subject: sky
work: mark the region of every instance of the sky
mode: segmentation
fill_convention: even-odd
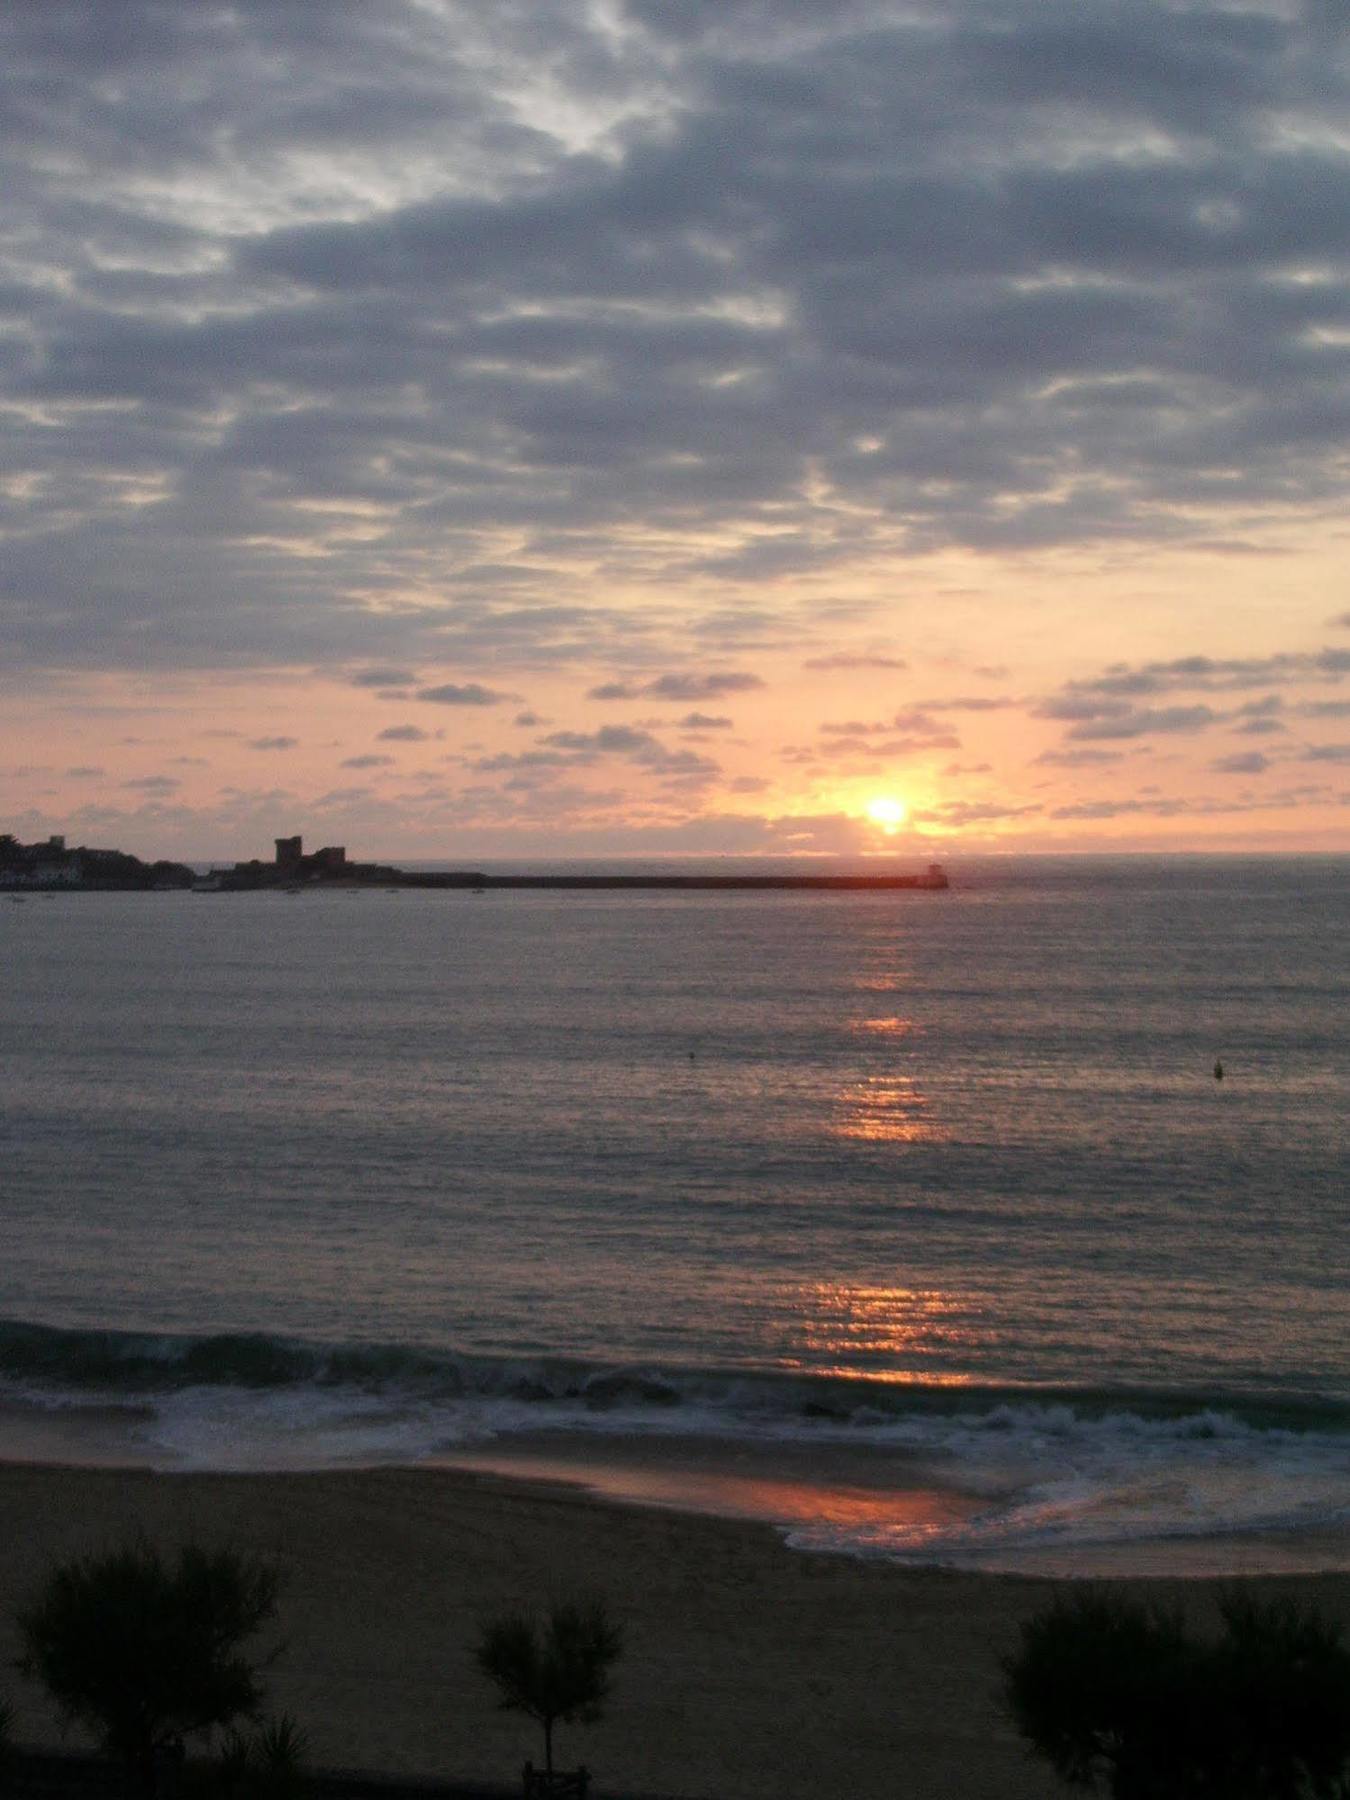
[[[187,858],[266,855],[280,833],[378,858],[849,854],[919,857],[1000,851],[1350,850],[1350,14],[1340,0],[346,0],[10,0],[0,13],[0,830]]]

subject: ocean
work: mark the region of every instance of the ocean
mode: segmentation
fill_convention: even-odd
[[[802,1549],[1066,1574],[1350,1566],[1350,858],[1015,859],[954,861],[947,893],[449,891],[60,895],[0,906],[0,1218],[0,1456],[199,1469],[286,1469],[428,1461],[584,1481],[606,1493],[771,1519]]]

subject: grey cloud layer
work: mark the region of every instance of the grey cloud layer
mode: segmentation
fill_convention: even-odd
[[[425,665],[538,667],[614,656],[623,641],[659,668],[700,629],[685,603],[641,620],[592,602],[609,578],[707,595],[713,632],[753,615],[715,611],[718,592],[891,550],[1186,537],[1230,514],[1237,535],[1267,507],[1343,500],[1350,350],[1347,40],[1332,7],[1108,0],[944,0],[923,9],[868,3],[557,4],[238,4],[223,9],[48,0],[0,15],[9,233],[0,245],[0,364],[13,478],[1,489],[0,655],[26,664],[219,664],[315,660]]]
[[[1119,758],[1120,753],[1079,748],[1081,744],[1194,736],[1223,726],[1239,736],[1278,736],[1283,744],[1292,727],[1303,729],[1350,717],[1350,700],[1308,697],[1350,678],[1350,653],[1332,646],[1313,651],[1278,652],[1259,657],[1220,659],[1200,654],[1134,665],[1117,663],[1095,676],[1071,680],[1032,706],[1035,716],[1065,725],[1065,747],[1042,752],[1037,762],[1074,769]],[[1217,757],[1209,766],[1217,772],[1260,775],[1273,765],[1273,759],[1255,750]],[[1339,761],[1338,747],[1305,743],[1286,754],[1314,761]],[[1279,686],[1252,699],[1238,699],[1242,691],[1272,687]],[[1228,700],[1227,706],[1196,695]],[[1170,704],[1147,704],[1171,696]]]

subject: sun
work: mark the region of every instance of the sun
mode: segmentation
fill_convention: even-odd
[[[865,809],[868,818],[888,835],[892,835],[905,820],[908,814],[908,809],[904,802],[893,796],[881,796],[870,801]]]

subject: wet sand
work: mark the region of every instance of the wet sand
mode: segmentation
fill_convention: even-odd
[[[611,1502],[577,1488],[459,1470],[399,1469],[296,1475],[163,1475],[140,1471],[7,1465],[0,1475],[0,1691],[15,1702],[20,1740],[65,1743],[38,1690],[10,1671],[17,1649],[11,1616],[53,1559],[116,1542],[136,1530],[165,1545],[190,1535],[262,1552],[278,1560],[286,1579],[277,1631],[288,1647],[269,1678],[272,1705],[298,1716],[318,1764],[509,1781],[539,1748],[528,1720],[498,1711],[470,1656],[478,1621],[501,1609],[552,1597],[603,1595],[624,1625],[627,1644],[604,1720],[588,1727],[558,1727],[560,1760],[588,1763],[600,1789],[740,1800],[894,1799],[1049,1800],[1058,1786],[1027,1754],[999,1708],[1000,1660],[1016,1644],[1018,1622],[1055,1592],[1051,1580],[921,1570],[792,1551],[765,1525]],[[1350,1575],[1266,1578],[1261,1587],[1311,1598],[1350,1624]],[[1205,1611],[1214,1604],[1212,1582],[1133,1583]]]

